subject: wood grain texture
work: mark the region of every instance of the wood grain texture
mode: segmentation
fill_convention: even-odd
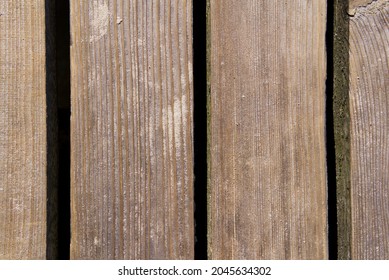
[[[356,259],[389,259],[389,206],[388,202],[389,188],[389,75],[389,0],[378,0],[357,8],[354,16],[350,18],[350,78],[351,154],[351,188],[352,210],[352,239],[351,258]]]
[[[348,3],[348,13],[350,16],[354,16],[356,13],[358,9],[367,7],[375,1],[378,1],[376,0],[349,0]],[[345,3],[347,3],[346,0]]]
[[[326,1],[313,1],[299,0],[289,1],[209,0],[210,49],[208,54],[209,64],[209,106],[210,121],[209,152],[209,258],[214,259],[324,259],[328,258],[327,239],[326,153],[325,148],[325,94],[326,62],[325,45]]]
[[[46,259],[46,109],[45,40],[45,1],[41,0],[26,1],[22,0],[0,1],[0,132],[0,259]]]
[[[192,259],[194,254],[193,183],[192,102],[193,98],[192,65],[192,2],[188,0],[133,1],[121,0],[91,0],[85,1],[71,0],[71,66],[72,98],[71,133],[71,176],[72,222],[71,259]]]

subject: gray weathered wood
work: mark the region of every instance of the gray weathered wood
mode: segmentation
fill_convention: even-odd
[[[46,188],[47,184],[46,143],[46,78],[45,17],[45,1],[41,0],[26,1],[22,0],[0,1],[0,169],[0,259],[46,259]]]
[[[192,102],[193,98],[192,65],[192,0],[159,1],[129,0],[89,0],[85,1],[71,0],[71,78],[72,84],[71,149],[72,222],[71,259],[192,259],[194,254],[193,187]]]
[[[350,62],[350,105],[351,127],[351,190],[352,220],[351,259],[389,259],[389,253],[389,127],[389,1],[385,0],[375,1],[350,1],[350,29],[349,40],[350,48],[349,52]]]
[[[328,258],[327,235],[326,155],[325,146],[325,90],[326,68],[325,40],[326,18],[326,0],[310,1],[303,0],[287,1],[209,0],[208,28],[209,32],[208,66],[209,84],[209,216],[209,257],[213,259],[324,259]]]

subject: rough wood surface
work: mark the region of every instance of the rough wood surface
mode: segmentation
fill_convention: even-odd
[[[71,178],[72,222],[71,259],[192,259],[194,254],[193,185],[192,105],[192,2],[188,0],[161,1],[93,0],[83,1],[71,0],[71,60],[72,104],[71,127]]]
[[[374,2],[378,0],[349,0],[348,3],[348,13],[350,16],[354,16],[359,8],[364,8],[368,7],[368,6],[373,3],[374,6],[375,3],[372,2]],[[343,2],[347,3],[346,1]]]
[[[389,68],[389,0],[378,0],[357,8],[353,17],[350,18],[350,93],[351,139],[351,188],[352,210],[352,239],[351,258],[356,259],[389,259],[389,206],[388,202],[389,192]]]
[[[209,62],[209,109],[210,121],[209,152],[209,257],[213,259],[324,259],[328,258],[327,239],[326,153],[325,148],[325,95],[326,61],[325,46],[326,0],[312,1],[301,0],[289,1],[267,1],[209,0],[209,11],[210,47],[208,56]]]
[[[22,0],[0,1],[0,168],[0,259],[46,259],[46,109],[45,40],[45,1],[41,0],[26,1]]]

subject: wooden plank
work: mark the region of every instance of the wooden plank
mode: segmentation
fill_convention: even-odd
[[[349,11],[350,17],[349,51],[350,63],[350,72],[349,76],[350,86],[351,145],[351,189],[352,221],[351,256],[354,259],[389,259],[389,206],[388,202],[389,192],[389,138],[389,27],[389,1],[385,0],[376,1],[350,1]]]
[[[326,18],[326,0],[312,1],[299,0],[291,1],[255,1],[221,0],[209,2],[209,13],[210,45],[208,57],[209,77],[209,152],[209,258],[215,259],[328,259],[327,236],[326,154],[325,147],[325,90],[326,68],[325,40]]]
[[[71,129],[71,180],[72,222],[71,259],[192,259],[194,254],[193,185],[192,103],[193,98],[192,65],[192,2],[188,0],[161,1],[93,0],[83,1],[71,0],[71,70],[72,104]]]
[[[0,1],[0,139],[0,259],[46,259],[46,188],[47,184],[46,165],[46,64],[45,31],[45,1],[41,0],[26,1],[22,0]]]

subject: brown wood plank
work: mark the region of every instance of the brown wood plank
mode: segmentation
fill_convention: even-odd
[[[326,0],[308,1],[302,0],[286,1],[276,0],[272,1],[210,0],[208,26],[210,33],[209,65],[209,152],[209,257],[215,259],[328,259],[327,236],[326,154],[325,147],[325,90],[326,68],[325,39],[326,17]]]
[[[46,184],[47,180],[46,169],[46,114],[45,17],[45,1],[41,0],[26,1],[22,0],[0,1],[0,127],[0,259],[46,259]]]
[[[349,37],[350,47],[349,53],[350,61],[350,105],[351,127],[351,190],[352,222],[351,255],[352,259],[389,259],[389,205],[388,201],[389,193],[389,68],[389,1],[385,0],[376,1],[350,1],[349,12],[350,16],[350,33]]]
[[[192,65],[192,4],[191,0],[155,1],[138,0],[86,1],[71,0],[71,34],[72,38],[71,53],[72,108],[71,125],[71,168],[72,228],[71,259],[192,259],[194,254],[193,190],[192,102],[193,98]]]

